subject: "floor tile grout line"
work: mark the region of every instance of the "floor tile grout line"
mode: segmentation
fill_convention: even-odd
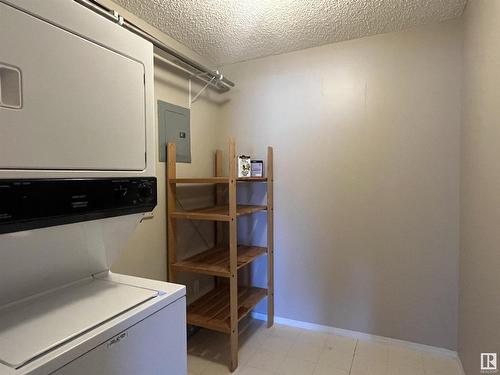
[[[345,375],[355,374],[352,372],[354,361],[358,362],[359,358],[358,355],[363,353],[357,353],[357,346],[361,349],[361,345],[366,340],[358,339],[356,340],[351,340],[355,342],[355,346],[351,355],[351,361],[350,368],[345,370]],[[420,362],[421,375],[435,373],[428,369],[424,360],[424,352],[415,349],[411,351],[418,353],[419,362]],[[273,334],[269,336],[280,340],[297,342],[300,334],[292,338],[290,337],[283,337],[279,334]],[[206,365],[198,372],[190,373],[190,375],[200,375],[207,374],[211,372]],[[305,360],[315,364],[310,368],[314,373],[318,367],[319,361],[309,360]],[[198,345],[202,343],[206,345],[210,343],[213,339],[207,337],[197,343]],[[248,368],[257,368],[246,363],[240,366],[240,370]],[[290,354],[290,349],[294,345],[291,342],[290,348],[286,351],[283,353],[287,358]],[[281,374],[279,369],[274,369],[269,373],[275,375]],[[390,351],[391,347],[389,344],[387,356],[390,357]],[[390,362],[390,358],[386,358],[386,362]],[[444,358],[441,356],[437,355],[436,358]],[[453,362],[456,364],[458,360],[454,359]],[[323,351],[327,345],[327,344],[323,345]],[[400,347],[397,344],[396,347]],[[455,374],[460,375],[460,373]]]
[[[359,341],[360,340],[356,340],[356,343],[353,354],[350,367],[349,370],[348,375],[351,375],[351,373],[355,357],[357,348]]]

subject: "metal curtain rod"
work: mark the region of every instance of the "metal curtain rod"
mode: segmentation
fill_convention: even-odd
[[[225,92],[236,85],[224,76],[218,71],[214,71],[206,67],[192,59],[174,50],[155,37],[129,21],[125,19],[115,11],[107,8],[93,0],[73,0],[76,2],[114,22],[137,35],[149,41],[157,48],[167,54],[168,57],[163,58],[176,66],[198,78],[200,75],[204,75],[210,83],[209,85],[214,88],[219,92]]]

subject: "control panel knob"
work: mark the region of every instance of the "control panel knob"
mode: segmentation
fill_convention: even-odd
[[[148,198],[152,196],[152,188],[150,184],[148,183],[141,183],[138,187],[138,191],[141,198]]]
[[[118,201],[124,200],[127,195],[128,191],[129,190],[125,187],[121,185],[117,188],[115,188],[114,193],[115,199],[120,200]]]

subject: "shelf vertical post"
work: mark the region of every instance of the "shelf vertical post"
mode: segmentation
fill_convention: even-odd
[[[272,326],[274,322],[274,216],[273,193],[273,185],[274,181],[273,174],[273,148],[269,146],[267,152],[267,238],[268,258],[267,256],[268,264],[268,295],[267,308],[268,306],[267,323],[268,327]]]
[[[230,369],[233,372],[238,366],[238,285],[237,262],[237,220],[236,215],[237,211],[236,184],[236,157],[235,142],[233,138],[229,138],[229,153],[228,157],[229,161],[229,213],[230,217],[229,226],[229,246],[230,268],[230,324],[231,328],[230,335],[230,346],[231,350]]]
[[[167,146],[166,180],[167,198],[167,247],[168,281],[173,282],[175,281],[174,271],[172,266],[176,261],[176,220],[170,215],[176,210],[176,185],[170,181],[176,178],[176,145],[172,143],[168,143]]]

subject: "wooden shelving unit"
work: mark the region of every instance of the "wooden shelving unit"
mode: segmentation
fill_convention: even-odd
[[[215,154],[215,170],[214,177],[204,178],[176,178],[176,153],[175,144],[167,144],[167,219],[168,273],[169,281],[175,282],[177,272],[190,272],[214,276],[216,280],[214,289],[188,306],[187,319],[189,324],[229,334],[231,355],[229,367],[232,372],[238,367],[238,322],[247,315],[267,295],[268,308],[267,323],[270,328],[274,321],[274,282],[273,195],[273,147],[268,147],[265,177],[238,178],[236,171],[236,149],[234,139],[229,139],[229,177],[222,176],[222,153],[218,149]],[[205,220],[214,221],[215,240],[214,247],[186,259],[178,260],[176,254],[176,220]],[[237,245],[237,217],[244,215],[249,215],[261,211],[267,211],[267,247]],[[176,206],[176,190],[178,184],[214,184],[214,206],[195,210],[181,211]],[[238,270],[248,265],[258,257],[267,254],[267,289],[238,285]],[[241,183],[267,183],[267,205],[237,205],[236,200],[237,184]],[[223,184],[228,186],[228,200],[224,203]],[[228,227],[227,233],[223,229],[224,221]]]

